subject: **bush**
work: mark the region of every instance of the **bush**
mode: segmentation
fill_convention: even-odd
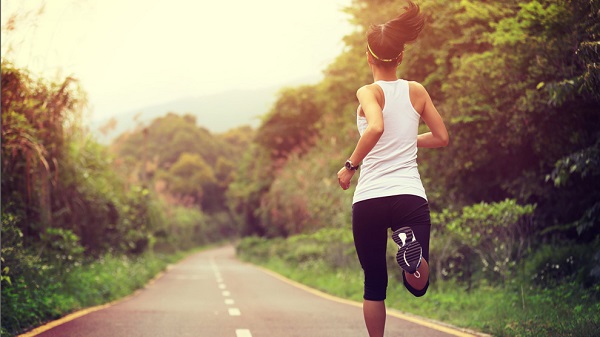
[[[2,239],[2,277],[1,308],[2,334],[19,331],[33,325],[41,323],[40,314],[53,316],[53,301],[48,300],[48,296],[56,289],[57,284],[49,271],[52,267],[44,263],[35,255],[23,247],[23,235],[17,224],[20,217],[8,212],[2,212]]]
[[[259,237],[247,237],[242,239],[236,247],[238,255],[243,259],[258,263],[263,264],[275,259],[296,268],[309,268],[317,263],[323,267],[333,270],[337,269],[360,268],[353,243],[352,232],[348,229],[327,228],[308,234],[299,234],[285,239],[281,238],[267,239]]]
[[[415,298],[403,288],[400,270],[395,261],[396,245],[388,239],[388,271],[390,279],[386,303],[387,307],[489,333],[499,337],[518,336],[528,337],[541,336],[592,336],[596,334],[600,321],[600,285],[595,285],[588,289],[582,289],[577,282],[573,282],[568,278],[562,278],[562,283],[551,288],[543,289],[532,284],[525,283],[521,286],[494,286],[483,280],[467,290],[463,284],[453,279],[446,280],[440,279],[433,282],[425,298]],[[324,229],[313,233],[294,236],[287,239],[268,239],[257,237],[243,238],[237,246],[238,257],[265,266],[290,278],[331,294],[358,301],[362,300],[362,274],[352,244],[352,233],[345,229]],[[551,255],[549,246],[520,262],[528,265],[523,268],[528,270],[546,262]],[[561,255],[567,256],[571,253],[581,257],[584,251],[565,249]],[[346,263],[333,263],[329,260],[334,254]]]
[[[236,253],[238,257],[247,261],[250,261],[262,264],[271,259],[277,257],[278,259],[281,255],[277,253],[280,250],[277,248],[286,242],[281,238],[277,238],[269,240],[268,239],[256,236],[244,237],[236,246]]]
[[[535,209],[535,205],[520,205],[514,200],[509,199],[496,203],[481,203],[465,207],[459,212],[446,211],[431,217],[446,224],[442,235],[448,235],[450,240],[455,242],[454,254],[447,255],[450,260],[460,255],[461,261],[460,265],[467,267],[467,270],[458,270],[470,278],[472,262],[471,255],[465,252],[471,252],[480,259],[477,268],[486,279],[493,282],[498,281],[502,283],[506,282],[510,273],[514,271],[517,264],[531,245],[534,231],[533,213]],[[451,260],[445,265],[450,266]]]
[[[80,241],[78,236],[74,234],[71,230],[67,230],[58,228],[47,228],[40,236],[40,244],[42,248],[42,252],[48,263],[61,272],[66,271],[68,272],[71,266],[80,264],[83,258],[84,248],[80,245]]]
[[[80,264],[73,265],[68,271],[60,272],[55,267],[29,255],[22,255],[20,259],[21,265],[19,274],[12,274],[11,282],[3,279],[1,296],[2,312],[2,336],[7,336],[22,332],[50,320],[58,318],[75,310],[112,301],[127,295],[141,287],[171,262],[179,258],[182,254],[169,256],[148,253],[135,257],[128,257],[124,255],[112,255],[108,254],[97,259]]]
[[[524,274],[531,278],[530,282],[537,286],[544,288],[551,288],[567,283],[574,283],[589,288],[596,284],[600,283],[600,279],[592,272],[594,267],[598,262],[590,252],[598,252],[600,247],[596,244],[580,245],[564,243],[562,244],[546,244],[541,246],[526,259],[524,263]]]

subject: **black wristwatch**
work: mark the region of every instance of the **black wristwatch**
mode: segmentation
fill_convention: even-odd
[[[354,166],[352,162],[348,159],[345,163],[345,168],[350,171],[356,171],[359,167],[359,165]]]

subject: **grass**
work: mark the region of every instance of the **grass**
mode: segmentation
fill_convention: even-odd
[[[415,298],[407,292],[396,274],[391,272],[386,305],[390,308],[494,335],[498,337],[519,336],[523,337],[544,336],[555,337],[600,336],[600,301],[591,293],[600,294],[599,284],[592,289],[582,289],[575,283],[562,284],[549,289],[512,285],[499,288],[482,284],[468,292],[461,284],[450,281],[434,282],[424,298]],[[59,275],[51,266],[42,266],[13,280],[10,286],[2,285],[2,336],[12,336],[77,310],[113,301],[128,295],[142,287],[169,264],[174,263],[197,250],[165,255],[149,253],[136,257],[106,255],[100,259],[72,266]],[[286,240],[245,239],[238,247],[238,256],[244,260],[261,265],[294,280],[333,295],[358,302],[362,301],[362,272],[352,251],[343,247],[351,243],[351,237],[329,231],[310,236],[301,236]],[[326,240],[335,240],[338,244],[325,243]]]
[[[600,336],[600,302],[597,296],[590,295],[600,293],[600,284],[590,289],[582,289],[575,281],[546,289],[531,286],[512,284],[501,286],[492,286],[481,283],[475,288],[467,291],[464,286],[452,281],[441,281],[433,283],[424,297],[415,299],[405,288],[398,276],[391,272],[388,289],[387,307],[499,337],[517,336],[524,337],[544,336],[557,337]],[[341,260],[341,249],[328,250],[328,245],[322,243],[323,234],[312,241],[307,236],[285,240],[271,240],[247,239],[238,246],[238,255],[241,259],[260,265],[308,286],[339,297],[362,302],[363,273],[358,265],[332,267],[328,260],[333,254],[337,254],[337,260]],[[390,269],[398,267],[390,265]]]
[[[73,265],[60,271],[49,265],[40,265],[36,270],[32,269],[27,273],[15,277],[9,285],[3,285],[2,292],[2,321],[1,336],[13,336],[78,310],[89,307],[107,303],[124,297],[143,287],[150,280],[172,263],[176,262],[199,249],[169,254],[146,253],[136,257],[107,255],[95,260]]]

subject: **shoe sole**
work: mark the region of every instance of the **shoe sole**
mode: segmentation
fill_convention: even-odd
[[[416,240],[412,231],[409,227],[403,227],[393,232],[392,238],[399,247],[399,249],[396,255],[396,260],[399,266],[406,272],[413,274],[415,273],[420,265],[422,258],[422,247]],[[406,236],[403,243],[402,236]]]
[[[414,234],[411,228],[407,227],[403,227],[393,232],[392,237],[392,238],[397,245],[401,248],[402,247],[407,243],[409,243],[413,242],[414,238]],[[406,240],[403,242],[401,238],[401,234],[405,234]]]

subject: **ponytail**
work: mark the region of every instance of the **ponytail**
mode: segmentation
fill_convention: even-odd
[[[406,44],[414,42],[424,27],[424,16],[421,14],[419,6],[410,1],[402,14],[395,18],[383,24],[377,25],[372,25],[369,29],[367,35],[367,47],[370,53],[374,58],[376,63],[385,66],[396,66],[396,62],[401,56]]]

